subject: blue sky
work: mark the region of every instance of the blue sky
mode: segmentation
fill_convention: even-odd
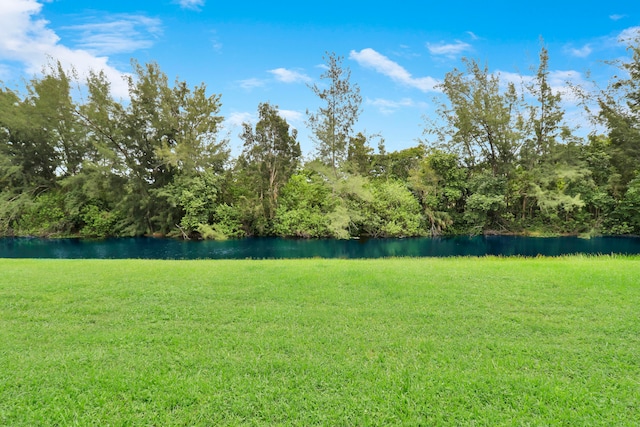
[[[460,67],[462,57],[474,58],[510,82],[526,80],[536,66],[542,36],[550,55],[551,78],[555,89],[565,94],[568,123],[587,132],[587,121],[566,89],[566,81],[587,85],[592,79],[603,87],[614,70],[602,62],[626,56],[624,40],[640,32],[640,2],[630,0],[599,2],[540,0],[536,2],[489,1],[431,1],[373,2],[326,0],[322,2],[281,1],[277,2],[190,0],[123,1],[37,0],[1,0],[0,5],[0,78],[7,86],[19,88],[23,80],[38,74],[50,57],[75,67],[81,76],[90,69],[104,69],[111,78],[116,97],[127,96],[122,75],[131,71],[130,60],[156,61],[171,80],[177,77],[193,86],[204,82],[211,93],[222,94],[222,114],[226,119],[222,136],[229,136],[234,153],[240,152],[240,122],[255,120],[258,103],[267,101],[279,106],[281,113],[298,132],[304,154],[311,155],[313,148],[305,122],[307,109],[314,110],[320,105],[307,84],[319,83],[325,51],[344,57],[343,65],[352,69],[352,82],[360,85],[364,109],[355,131],[383,135],[388,151],[415,146],[425,126],[424,117],[435,117],[438,82],[455,67]]]

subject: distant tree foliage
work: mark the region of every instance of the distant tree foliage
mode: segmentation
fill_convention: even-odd
[[[205,85],[193,87],[182,81],[170,82],[157,63],[133,64],[133,74],[128,77],[129,95],[127,101],[115,101],[105,74],[97,71],[81,82],[57,64],[27,83],[24,93],[0,86],[0,235],[77,236],[89,238],[152,235],[191,239],[224,239],[251,236],[275,236],[307,238],[400,237],[485,233],[572,234],[640,234],[640,40],[629,46],[630,57],[618,63],[621,72],[604,91],[586,95],[599,104],[595,117],[607,132],[580,139],[566,123],[561,94],[550,86],[549,54],[543,44],[534,76],[518,87],[471,59],[463,60],[464,67],[448,72],[440,86],[442,93],[436,116],[427,119],[423,141],[402,150],[387,152],[382,135],[368,135],[356,129],[362,102],[359,88],[337,54],[328,52],[322,82],[310,86],[322,104],[316,112],[308,112],[308,123],[316,148],[315,157],[305,163],[296,132],[279,113],[278,107],[267,102],[258,104],[258,121],[242,124],[242,153],[231,159],[227,140],[221,137],[221,95],[209,93]],[[79,86],[83,96],[73,95]]]
[[[354,127],[360,115],[362,99],[358,85],[350,82],[351,72],[349,68],[343,67],[343,57],[338,56],[334,53],[327,53],[324,59],[327,67],[325,72],[321,75],[321,79],[327,81],[328,87],[324,88],[316,84],[311,85],[312,92],[323,102],[316,113],[307,111],[308,119],[308,124],[313,134],[319,159],[333,168],[334,172],[337,176],[337,170],[347,155],[347,148]]]
[[[266,103],[261,103],[258,108],[259,119],[254,129],[249,123],[243,123],[243,131],[240,136],[244,142],[244,147],[238,162],[240,166],[238,173],[246,175],[245,181],[251,186],[250,190],[262,206],[265,217],[270,221],[273,219],[278,205],[278,199],[281,189],[296,170],[302,153],[297,139],[297,133],[295,129],[290,130],[289,126],[285,119],[280,116],[276,107]]]

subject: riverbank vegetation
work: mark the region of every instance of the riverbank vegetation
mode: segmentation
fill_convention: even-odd
[[[556,258],[464,258],[428,259],[235,261],[57,260],[0,260],[0,413],[0,424],[14,426],[59,425],[634,425],[640,403],[640,323],[638,319],[640,271],[638,257],[580,257]]]
[[[322,84],[310,87],[323,104],[318,110],[309,112],[307,122],[316,146],[315,153],[302,153],[296,132],[278,113],[278,107],[267,102],[257,106],[259,120],[254,124],[246,123],[240,136],[244,142],[242,153],[233,159],[221,134],[221,95],[211,95],[204,85],[192,87],[180,80],[172,84],[156,63],[136,64],[129,80],[129,100],[114,100],[106,76],[98,71],[82,83],[54,64],[46,75],[31,80],[24,95],[6,87],[0,88],[0,235],[82,236],[91,237],[155,235],[215,239],[260,236],[351,238],[356,236],[395,237],[448,234],[511,233],[558,234],[640,234],[640,117],[636,100],[640,97],[640,45],[636,43],[609,87],[595,94],[578,87],[573,94],[598,105],[590,117],[606,132],[579,138],[566,120],[560,93],[550,87],[547,49],[541,48],[536,76],[516,87],[469,58],[462,68],[448,72],[438,88],[444,93],[436,116],[426,118],[423,139],[414,147],[387,153],[383,138],[356,131],[363,96],[338,55],[327,54]],[[76,86],[80,87],[81,96],[71,96]]]

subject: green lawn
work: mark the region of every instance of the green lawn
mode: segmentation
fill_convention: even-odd
[[[0,425],[18,426],[57,425],[137,426],[198,425],[325,425],[330,426],[407,425],[545,425],[588,426],[638,425],[640,418],[640,258],[569,257],[565,258],[478,258],[349,260],[213,261],[81,260],[0,260]]]

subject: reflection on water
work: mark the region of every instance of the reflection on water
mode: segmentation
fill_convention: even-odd
[[[354,240],[300,240],[273,238],[252,238],[219,242],[215,241],[184,241],[148,238],[124,238],[101,240],[15,238],[0,239],[0,258],[82,258],[115,259],[130,258],[153,259],[261,259],[284,258],[361,258],[479,256],[490,255],[513,256],[534,256],[541,255],[554,256],[579,253],[588,254],[640,254],[640,237],[601,237],[586,239],[574,237],[540,238],[509,236],[462,236],[443,238],[382,239]]]

